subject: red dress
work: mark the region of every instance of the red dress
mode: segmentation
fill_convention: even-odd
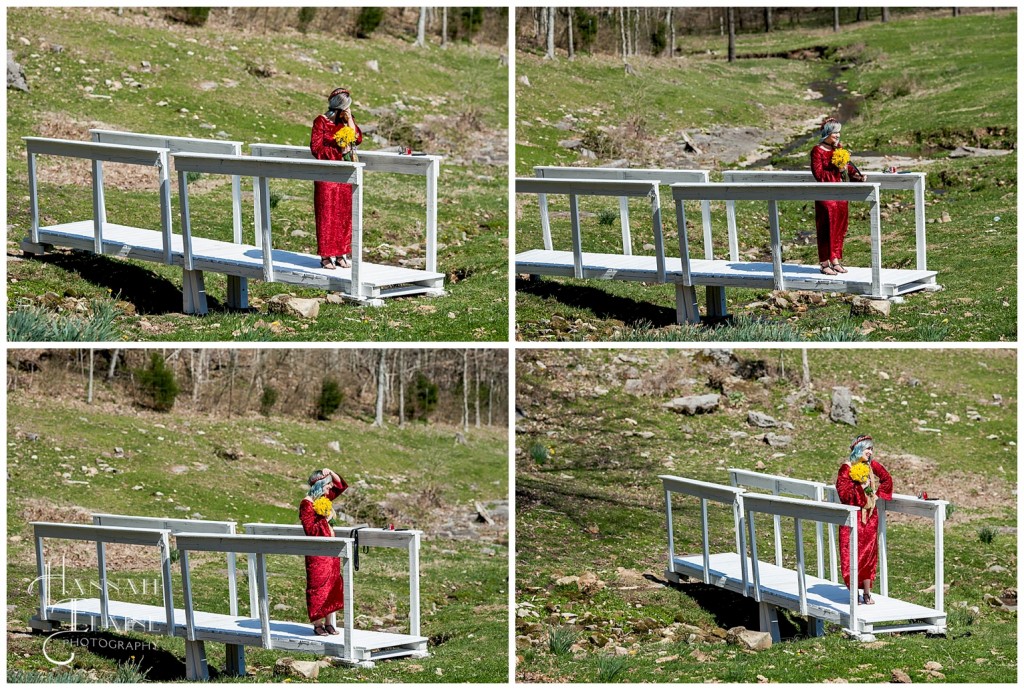
[[[877,507],[864,522],[862,513],[858,515],[858,581],[874,580],[876,575],[878,552],[877,532],[878,528],[878,512]],[[840,500],[843,504],[864,507],[867,503],[867,496],[862,485],[850,478],[850,466],[845,463],[840,466],[836,482],[836,487]],[[842,576],[848,588],[850,587],[850,528],[844,526],[839,529],[839,545]],[[871,460],[872,471],[879,478],[879,485],[875,492],[878,499],[891,500],[893,485],[891,476],[879,462]]]
[[[351,253],[352,225],[352,186],[347,184],[314,181],[314,207],[318,252],[321,257],[339,257]],[[340,127],[323,115],[319,115],[312,125],[310,149],[315,159],[340,161],[344,159],[342,151],[334,140],[334,135]],[[362,131],[356,126],[356,146],[362,142]]]
[[[305,561],[307,578],[306,595],[307,607],[310,621],[318,620],[344,608],[343,583],[339,558],[319,556],[306,556]],[[300,504],[299,517],[307,536],[334,537],[334,532],[326,519],[315,514],[312,501],[303,499]],[[331,501],[347,489],[347,485],[343,480],[326,490],[325,496]]]
[[[848,228],[848,202],[833,200],[815,201],[815,220],[819,263],[834,259],[841,260],[843,255],[843,247]],[[811,150],[811,168],[814,178],[819,182],[842,183],[841,170],[831,162],[833,150],[818,144]],[[853,174],[856,170],[852,165],[848,165],[848,172]]]

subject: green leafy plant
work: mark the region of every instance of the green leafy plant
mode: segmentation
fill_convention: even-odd
[[[546,462],[550,459],[550,451],[548,447],[542,443],[536,442],[530,446],[530,457],[538,464],[542,464]]]
[[[276,389],[270,386],[266,386],[263,390],[260,401],[260,413],[264,416],[269,416],[272,409],[276,403],[278,398],[278,393]]]
[[[377,7],[365,7],[360,10],[356,20],[355,33],[356,37],[364,39],[370,37],[383,21],[385,12],[383,8]]]
[[[413,398],[415,402],[415,416],[421,419],[427,419],[437,406],[439,395],[439,386],[431,381],[426,375],[418,371],[413,384]]]
[[[120,334],[114,323],[118,314],[113,302],[98,300],[94,300],[87,316],[55,314],[35,306],[24,306],[8,313],[7,322],[8,340],[12,342],[93,342],[119,340]]]
[[[618,218],[619,215],[617,211],[610,209],[601,209],[598,213],[598,223],[602,226],[610,226],[614,224]]]
[[[317,8],[313,7],[303,7],[299,9],[298,20],[298,28],[301,33],[306,33],[309,27],[316,15]]]
[[[565,626],[557,626],[548,628],[548,647],[551,652],[556,655],[562,655],[567,654],[572,646],[578,639],[578,632],[573,628]]]
[[[984,526],[977,531],[979,541],[985,544],[991,544],[995,539],[997,532],[995,529],[989,526]]]
[[[598,660],[598,665],[596,682],[603,683],[607,683],[614,682],[628,667],[628,658],[620,656],[601,655]]]
[[[323,381],[320,393],[316,406],[316,419],[323,421],[329,420],[331,416],[340,406],[344,398],[343,393],[337,381],[329,378]]]
[[[151,354],[149,367],[135,371],[138,380],[140,389],[147,398],[149,406],[158,411],[169,411],[173,406],[180,389],[172,370],[166,366],[165,359],[161,354],[155,352]]]

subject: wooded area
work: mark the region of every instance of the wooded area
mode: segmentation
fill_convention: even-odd
[[[648,8],[636,7],[582,8],[529,7],[516,9],[516,49],[543,52],[548,60],[563,56],[572,59],[577,52],[620,55],[624,58],[635,55],[658,57],[680,56],[690,52],[681,38],[688,35],[731,35],[729,59],[735,59],[734,48],[735,34],[768,32],[793,28],[830,28],[837,32],[844,25],[856,22],[897,20],[911,15],[941,15],[991,12],[995,8],[896,8],[862,7],[817,8],[803,7],[773,8],[740,7],[736,8],[718,7]]]
[[[257,414],[292,417],[318,416],[324,391],[330,387],[337,391],[337,402],[326,416],[362,417],[380,426],[425,422],[460,425],[464,431],[485,426],[506,426],[508,417],[508,355],[505,349],[250,349],[117,348],[108,349],[12,350],[8,353],[8,392],[40,393],[94,403],[135,404],[160,410],[149,387],[156,368],[158,378],[165,368],[170,374],[162,388],[174,388],[169,407],[227,417]]]

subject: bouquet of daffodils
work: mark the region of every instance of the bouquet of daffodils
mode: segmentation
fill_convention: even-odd
[[[332,502],[324,496],[322,496],[313,502],[313,508],[316,515],[326,518],[329,524],[334,522],[335,515]]]
[[[834,165],[840,170],[841,177],[844,182],[849,182],[849,177],[848,166],[850,163],[851,157],[849,151],[841,147],[837,147],[833,152],[831,162]]]
[[[336,143],[343,152],[343,159],[349,161],[354,162],[359,161],[355,151],[355,143],[357,139],[357,133],[353,127],[347,125],[338,129],[334,135],[334,139]]]
[[[868,517],[875,507],[877,499],[871,480],[871,469],[869,463],[865,462],[857,462],[850,465],[850,476],[852,480],[862,485],[867,498],[867,502],[861,514],[862,518],[862,522],[866,522]]]

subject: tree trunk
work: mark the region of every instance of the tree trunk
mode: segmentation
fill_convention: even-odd
[[[377,371],[376,415],[373,426],[382,428],[384,425],[384,403],[386,390],[387,374],[386,360],[387,350],[381,347],[378,354]]]
[[[671,58],[675,57],[676,51],[676,31],[674,21],[672,8],[668,8],[668,13],[669,48],[669,57]]]
[[[765,32],[769,33],[773,30],[772,21],[772,8],[765,7],[764,10],[764,18]]]
[[[952,7],[952,16],[955,17],[959,17],[960,15],[960,8],[956,7]]]
[[[120,351],[120,349],[114,349],[110,361],[110,365],[107,374],[107,380],[110,381],[113,379],[115,372]]]
[[[803,374],[802,382],[804,388],[811,388],[811,381],[808,357],[808,352],[806,348],[802,348],[801,352],[802,362],[802,376]]]
[[[475,427],[479,429],[481,425],[480,386],[480,371],[479,352],[478,356],[474,358],[475,392]]]
[[[87,403],[91,404],[93,400],[93,391],[94,369],[94,348],[89,348],[89,371],[88,380]]]
[[[547,13],[547,45],[545,57],[546,60],[555,60],[555,45],[554,41],[555,25],[555,7],[549,7]]]
[[[463,350],[463,426],[464,432],[468,432],[469,424],[469,416],[468,397],[469,385],[468,362],[468,350]]]
[[[736,58],[735,37],[735,9],[730,7],[727,11],[728,33],[728,60],[730,63],[735,62]]]
[[[624,60],[627,56],[628,58],[629,52],[628,43],[626,34],[625,19],[623,7],[618,7],[619,14],[620,38],[622,49],[622,56]]]
[[[890,18],[889,7],[881,7],[881,23],[888,23]]]
[[[839,32],[840,26],[840,10],[838,6],[833,8],[833,32]]]
[[[575,53],[574,48],[574,38],[573,34],[574,16],[574,9],[570,7],[568,11],[567,29],[568,57],[569,60],[574,60]]]
[[[417,47],[426,47],[426,42],[425,38],[426,34],[426,27],[427,7],[420,7],[417,25],[417,38],[414,44]]]
[[[441,48],[447,48],[448,42],[447,43],[448,35],[448,7],[442,7],[442,19],[441,42]]]
[[[406,375],[404,363],[404,349],[399,349],[398,358],[399,399],[399,427],[404,429],[405,423],[405,387]]]
[[[865,20],[865,8],[861,7],[857,7],[857,12],[856,21],[861,22]]]

